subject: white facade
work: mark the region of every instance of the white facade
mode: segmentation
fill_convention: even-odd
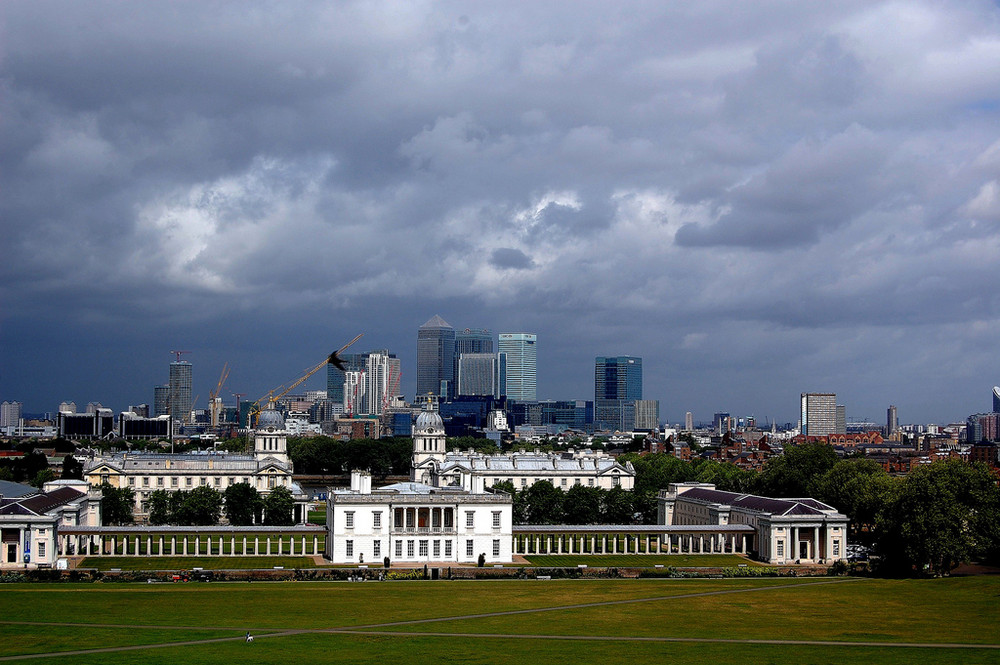
[[[521,490],[545,479],[564,492],[574,485],[597,487],[610,490],[616,486],[628,491],[634,488],[635,470],[631,463],[619,464],[616,459],[604,453],[587,450],[546,453],[538,452],[520,452],[503,455],[490,455],[473,452],[446,452],[446,435],[441,417],[435,411],[424,411],[418,416],[412,431],[414,449],[411,476],[411,480],[441,488],[448,487],[459,488],[469,492],[480,492],[506,480],[512,483],[515,490]]]
[[[15,401],[4,401],[0,406],[0,427],[16,427],[20,424],[22,412],[22,403]]]
[[[755,530],[752,549],[758,559],[772,564],[809,563],[829,564],[846,558],[848,518],[828,505],[811,498],[779,499],[719,491],[711,484],[689,482],[671,484],[667,490],[661,490],[658,499],[658,523],[662,525],[747,525]]]
[[[41,493],[36,490],[33,494],[12,498],[0,498],[0,569],[19,569],[45,567],[55,567],[58,556],[58,534],[60,526],[100,526],[100,493],[91,491],[85,481],[67,481],[46,482]]]
[[[512,562],[512,503],[510,495],[503,492],[470,493],[456,488],[438,488],[418,483],[400,483],[372,490],[370,475],[354,472],[351,490],[331,490],[328,497],[327,514],[327,544],[326,557],[335,563],[381,565],[387,556],[393,563],[476,564],[482,555],[485,564]]]

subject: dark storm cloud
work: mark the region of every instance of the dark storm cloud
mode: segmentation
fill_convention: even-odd
[[[989,3],[696,3],[321,4],[8,2],[0,5],[0,344],[0,397],[25,400],[28,411],[44,411],[65,397],[103,399],[118,407],[150,399],[149,385],[162,381],[169,348],[199,348],[199,377],[229,358],[243,367],[232,376],[248,393],[264,393],[363,330],[364,344],[398,351],[412,391],[415,328],[436,312],[457,326],[537,331],[542,397],[588,397],[594,355],[628,353],[645,356],[647,396],[664,400],[663,413],[676,420],[685,410],[754,412],[792,419],[798,392],[834,388],[851,407],[895,402],[913,420],[956,418],[979,408],[979,387],[996,384],[1000,366],[990,342],[1000,334],[1000,306],[991,287],[1000,277],[1000,149],[996,133],[1000,79],[999,11]]]
[[[495,266],[502,269],[506,268],[513,269],[526,269],[533,266],[533,262],[531,258],[519,250],[511,248],[498,248],[491,254],[490,263]]]

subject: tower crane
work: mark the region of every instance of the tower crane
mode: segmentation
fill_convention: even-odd
[[[322,361],[312,368],[306,371],[306,373],[286,387],[284,385],[272,390],[254,402],[250,410],[249,423],[255,424],[261,410],[262,401],[267,407],[271,407],[277,401],[300,385],[326,365],[331,364],[342,368],[342,364],[338,354],[347,349],[362,337],[363,333],[358,335],[339,349],[333,352]]]
[[[227,361],[221,372],[220,378],[214,391],[210,391],[210,399],[209,403],[210,413],[210,422],[212,427],[217,427],[219,424],[222,406],[222,402],[219,394],[230,373]]]

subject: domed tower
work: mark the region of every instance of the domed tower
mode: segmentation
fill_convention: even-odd
[[[280,462],[291,467],[291,463],[287,453],[287,431],[285,430],[283,417],[277,410],[270,406],[260,412],[254,434],[255,441],[254,452],[255,457],[259,460],[269,457],[274,458]]]
[[[444,462],[446,450],[446,439],[443,421],[438,412],[429,404],[428,409],[420,413],[412,429],[413,447],[411,480],[427,483],[431,480],[432,472],[438,463]]]

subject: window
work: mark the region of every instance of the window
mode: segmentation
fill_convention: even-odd
[[[207,479],[203,477],[201,478],[200,479],[200,485],[202,485],[203,486],[207,484]]]
[[[419,540],[419,557],[428,557],[428,540]]]
[[[493,539],[493,557],[497,559],[500,555],[500,545],[501,541],[498,539]]]
[[[475,514],[474,511],[466,511],[466,528],[474,528],[474,518]]]
[[[186,482],[186,486],[190,488],[193,484],[193,480],[191,477],[187,477],[185,478]]]
[[[402,541],[398,539],[395,543],[395,557],[400,558],[402,557]]]
[[[594,486],[594,478],[588,478],[588,486]]]
[[[345,540],[346,552],[346,556],[351,559],[353,556],[354,543],[353,540]]]
[[[38,558],[43,559],[46,557],[46,541],[39,541],[36,543],[37,547],[37,554]]]
[[[832,551],[833,557],[840,557],[840,540],[833,540],[833,544]]]
[[[492,511],[492,524],[493,528],[500,528],[501,524],[501,511]]]
[[[354,511],[345,511],[345,528],[354,528]]]
[[[436,559],[440,557],[441,549],[441,545],[440,540],[433,540],[433,555]]]
[[[776,546],[776,554],[778,558],[784,557],[784,540],[778,540]]]
[[[621,480],[619,476],[614,476],[612,480],[613,486],[617,487],[621,485]]]
[[[470,539],[471,540],[466,540],[466,556],[471,559],[474,555],[474,541]]]
[[[143,487],[148,487],[149,485],[149,477],[145,475],[142,479],[142,483]]]
[[[524,487],[527,485],[527,479],[523,477],[521,479],[521,486]]]
[[[449,541],[445,541],[445,557],[449,559],[452,555],[452,541],[448,540]]]
[[[381,511],[374,511],[373,514],[373,529],[381,529]]]
[[[179,482],[177,477],[172,477],[171,480],[171,486],[173,487],[177,487]]]
[[[134,486],[136,484],[135,481],[135,477],[130,476],[128,479],[128,483],[130,486]]]
[[[581,481],[579,478],[575,478],[574,481],[574,485],[581,485]]]
[[[157,477],[157,483],[156,483],[158,487],[162,487],[164,484],[164,479],[162,476],[158,476],[160,477]]]
[[[214,480],[214,485],[217,487],[221,486],[221,478],[219,477],[215,477]]]
[[[381,556],[381,541],[377,540],[373,544],[373,555],[376,559]]]
[[[407,540],[407,558],[414,558],[414,540]]]
[[[561,486],[565,487],[567,484],[567,480],[566,478],[562,478],[561,481]]]

